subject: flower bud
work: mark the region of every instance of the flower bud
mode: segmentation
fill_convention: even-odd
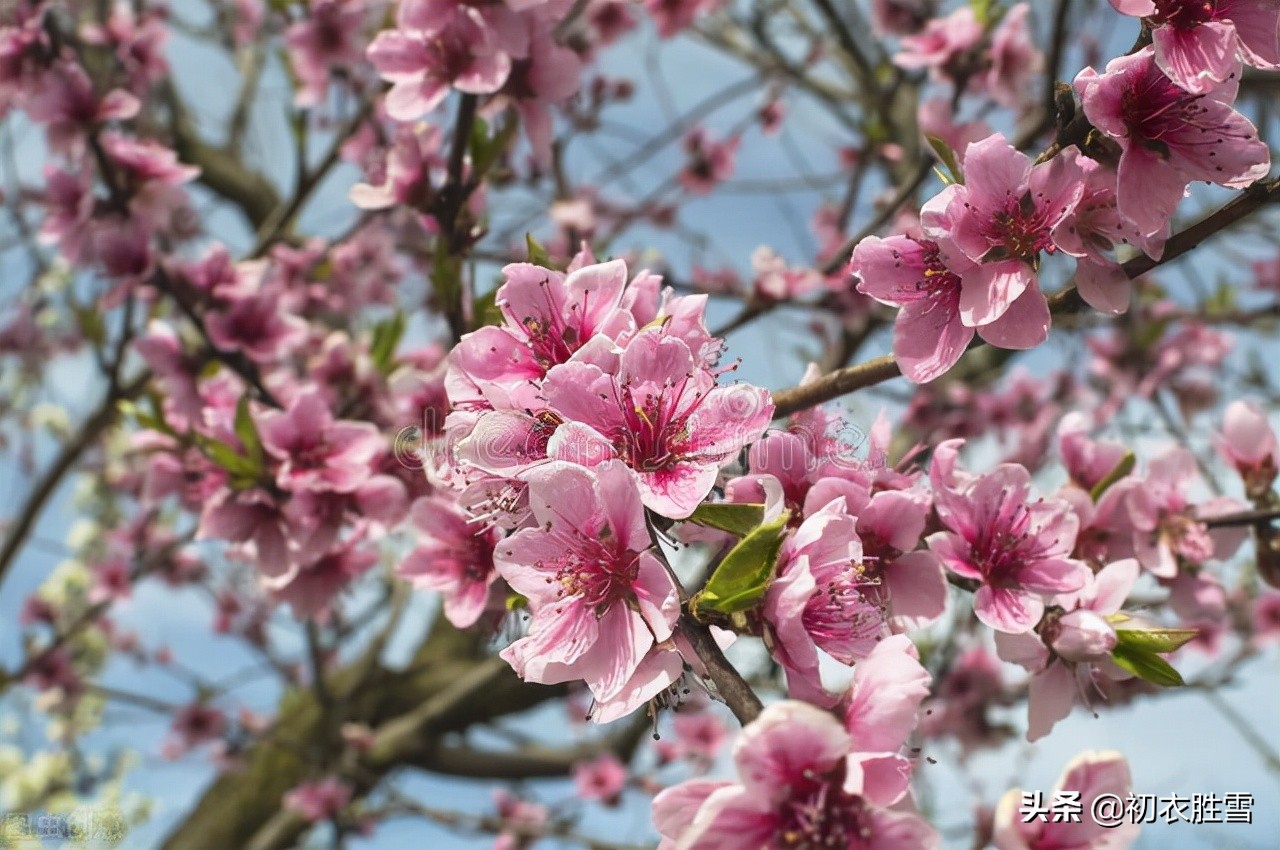
[[[1052,649],[1066,661],[1077,662],[1096,660],[1110,654],[1117,641],[1116,632],[1103,616],[1091,610],[1081,609],[1064,614],[1057,622],[1057,631],[1051,642]]]

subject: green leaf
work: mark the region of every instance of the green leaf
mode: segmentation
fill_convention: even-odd
[[[1136,458],[1133,452],[1129,450],[1111,471],[1092,488],[1090,495],[1093,502],[1098,502],[1109,488],[1129,474],[1135,468]]]
[[[149,392],[142,397],[148,402],[149,409],[144,409],[140,403],[127,400],[123,400],[118,403],[118,408],[123,415],[130,416],[143,428],[156,431],[178,439],[179,435],[174,430],[164,419],[162,414],[163,406],[161,398],[155,392]]]
[[[764,504],[703,503],[688,517],[688,521],[730,533],[740,537],[746,536],[763,522],[765,508]]]
[[[406,319],[403,311],[397,310],[393,316],[375,326],[372,333],[370,348],[371,359],[381,374],[386,375],[391,371],[395,363],[395,351],[404,334],[406,326]]]
[[[248,457],[258,469],[263,466],[264,452],[261,440],[250,412],[248,395],[241,397],[237,405],[234,423],[234,431],[245,450]]]
[[[553,263],[551,258],[545,247],[538,242],[532,235],[527,233],[526,236],[526,244],[528,252],[528,261],[529,263],[547,268],[554,268]]]
[[[1127,644],[1118,643],[1111,653],[1112,660],[1121,668],[1148,682],[1164,687],[1176,687],[1185,684],[1181,674],[1166,661],[1154,652]]]
[[[1149,629],[1116,629],[1117,646],[1122,646],[1144,652],[1161,654],[1175,651],[1197,637],[1199,633],[1198,629],[1160,628]]]
[[[80,332],[85,339],[97,346],[101,346],[106,341],[107,331],[101,311],[90,307],[76,304],[72,306]]]
[[[779,517],[750,531],[723,559],[701,592],[697,594],[692,602],[693,612],[717,612],[723,614],[733,614],[754,608],[764,594],[772,579],[778,552],[782,543],[790,513],[785,510]]]
[[[964,184],[964,177],[954,151],[946,141],[939,137],[926,134],[927,141],[942,163],[946,168],[950,178],[948,181],[944,176],[944,181],[949,183]]]
[[[473,180],[482,178],[507,149],[515,137],[519,125],[512,110],[497,131],[490,137],[488,124],[478,117],[473,125],[470,141],[470,150]]]
[[[196,433],[194,435],[197,445],[209,460],[223,469],[231,476],[231,486],[236,489],[246,489],[255,485],[261,478],[264,471],[262,462],[242,454],[234,447],[223,441]]]

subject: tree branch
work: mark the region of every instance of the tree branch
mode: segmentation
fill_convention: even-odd
[[[1159,260],[1142,255],[1123,263],[1123,269],[1132,280],[1197,248],[1201,242],[1233,225],[1280,197],[1280,179],[1255,183],[1226,205],[1195,224],[1176,234],[1167,241],[1163,255]],[[882,383],[902,374],[893,355],[886,355],[832,372],[810,383],[782,390],[773,394],[776,417],[780,418],[834,399],[860,389]],[[1070,285],[1049,298],[1050,310],[1055,313],[1078,311],[1084,306],[1074,286]],[[969,350],[985,346],[985,342],[976,337]]]

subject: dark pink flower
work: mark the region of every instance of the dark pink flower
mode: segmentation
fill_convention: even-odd
[[[909,70],[929,69],[932,77],[937,80],[944,80],[950,66],[962,55],[979,46],[984,36],[984,29],[971,6],[965,3],[945,17],[929,19],[920,33],[902,39],[900,50],[893,58],[893,62],[900,67]]]
[[[1238,67],[1238,59],[1259,68],[1272,69],[1280,66],[1280,8],[1271,0],[1111,0],[1112,6],[1121,13],[1146,19],[1154,28],[1152,35],[1156,62],[1161,70],[1182,88],[1194,93],[1202,93],[1229,79]]]
[[[78,65],[67,62],[60,62],[39,76],[37,88],[27,98],[25,104],[27,115],[33,122],[44,125],[51,149],[74,157],[82,151],[85,135],[106,121],[130,118],[138,113],[139,100],[131,94],[116,88],[99,97],[86,72]]]
[[[166,755],[171,758],[177,757],[205,743],[219,739],[225,734],[228,724],[224,712],[217,708],[197,701],[185,705],[175,713],[169,732],[169,738],[165,746]]]
[[[856,531],[857,520],[847,512],[844,498],[837,498],[809,517],[784,542],[778,556],[776,577],[766,592],[761,614],[768,626],[766,644],[787,673],[788,693],[793,698],[829,705],[834,699],[824,690],[819,670],[819,649],[844,665],[850,665],[867,655],[888,632],[885,609],[881,608],[864,572],[862,547]]]
[[[981,81],[983,88],[996,102],[1011,108],[1019,106],[1026,94],[1029,82],[1041,71],[1044,58],[1032,39],[1029,25],[1030,5],[1023,1],[1012,6],[1003,15],[991,35],[990,64]]]
[[[327,777],[319,781],[304,783],[288,791],[283,797],[283,806],[287,810],[310,822],[330,820],[338,815],[352,799],[353,790],[347,783],[335,777]]]
[[[774,410],[767,391],[744,384],[717,387],[715,374],[701,367],[684,341],[656,328],[640,332],[627,344],[615,375],[587,362],[569,362],[549,371],[543,390],[548,407],[571,425],[559,427],[548,443],[548,452],[563,457],[575,456],[589,463],[593,457],[619,457],[634,471],[645,506],[675,520],[687,517],[710,491],[723,464],[764,433]]]
[[[997,134],[967,147],[963,162],[965,184],[953,184],[925,204],[921,212],[921,225],[927,238],[950,241],[977,267],[961,273],[965,281],[959,306],[962,319],[967,326],[982,327],[1014,310],[1014,316],[987,331],[983,338],[1005,348],[1029,348],[1045,340],[1049,322],[1048,307],[1038,287],[1036,274],[1041,254],[1059,250],[1053,239],[1054,229],[1072,214],[1084,190],[1084,175],[1077,150],[1073,146],[1046,162],[1034,165],[1028,157],[1009,144],[1002,135]],[[1030,300],[1019,301],[1026,292]]]
[[[919,32],[935,15],[937,10],[937,0],[871,0],[871,24],[876,33],[882,37],[891,35],[904,36]]]
[[[998,631],[1016,634],[1029,631],[1038,623],[1045,610],[1044,597],[1079,590],[1087,579],[1088,567],[1070,558],[1080,521],[1065,501],[1040,499],[1030,503],[1030,474],[1017,464],[1001,464],[986,476],[974,477],[954,469],[961,440],[944,442],[935,452],[931,469],[935,506],[945,529],[928,537],[929,546],[947,568],[956,575],[979,583],[974,599],[974,613],[985,624]]]
[[[888,808],[904,795],[905,783],[882,781],[856,751],[857,741],[833,716],[809,704],[790,700],[769,705],[743,732],[733,749],[739,782],[693,780],[663,791],[654,800],[654,822],[663,838],[661,847],[682,850],[736,850],[747,847],[775,850],[797,847],[865,848],[869,850],[935,850],[941,845],[937,833],[917,814]]]
[[[1201,180],[1232,188],[1243,188],[1266,176],[1270,167],[1269,149],[1258,137],[1256,128],[1232,107],[1239,85],[1236,78],[1203,94],[1190,94],[1165,76],[1156,63],[1153,50],[1148,48],[1110,61],[1103,75],[1088,67],[1074,80],[1085,112],[1094,127],[1117,141],[1122,150],[1118,171],[1117,199],[1119,212],[1148,237],[1164,232],[1190,183]]]
[[[379,554],[373,549],[360,547],[360,536],[357,532],[349,541],[340,544],[314,561],[301,565],[285,582],[279,581],[271,582],[272,596],[276,601],[290,604],[295,618],[303,619],[316,617],[326,610],[337,596],[354,580],[370,570],[379,560]]]
[[[278,486],[291,491],[310,490],[349,493],[354,491],[372,475],[372,460],[382,450],[383,441],[372,423],[334,419],[329,407],[315,391],[298,395],[287,411],[266,411],[255,417],[263,446],[268,454],[280,461],[277,479]]]
[[[419,545],[408,554],[397,570],[398,574],[410,579],[415,585],[439,592],[443,595],[445,616],[458,628],[467,628],[477,621],[491,602],[491,588],[497,576],[493,561],[493,550],[500,537],[497,531],[468,518],[455,502],[442,496],[432,496],[416,501],[411,512],[413,523],[424,536]]]
[[[331,75],[336,71],[358,65],[363,57],[363,30],[368,17],[368,7],[365,0],[310,0],[302,18],[289,26],[284,33],[284,43],[288,49],[293,69],[301,84],[294,98],[298,106],[314,107],[323,101]]]
[[[590,470],[568,463],[546,464],[529,477],[529,498],[535,526],[518,531],[496,547],[496,568],[512,589],[526,598],[532,619],[529,633],[501,653],[524,679],[548,684],[584,679],[598,699],[607,700],[619,694],[651,648],[670,639],[679,611],[678,591],[664,566],[650,550],[652,544],[635,482],[621,463],[611,462]]]
[[[475,7],[460,4],[447,11],[422,1],[401,3],[398,15],[398,29],[381,32],[368,48],[368,59],[392,87],[386,98],[387,113],[396,120],[413,121],[436,108],[452,88],[470,94],[491,94],[500,89],[510,73],[512,58],[503,48],[499,34]]]
[[[587,265],[566,275],[529,264],[509,264],[502,270],[507,281],[499,288],[495,301],[503,316],[503,325],[485,327],[463,337],[451,354],[446,383],[452,405],[464,408],[481,404],[498,408],[533,409],[538,407],[539,384],[553,366],[591,355],[584,347],[611,349],[610,343],[635,327],[633,316],[621,305],[628,269],[622,260]]]
[[[1280,642],[1280,592],[1272,591],[1266,591],[1260,594],[1254,603],[1252,620],[1253,628],[1253,640],[1255,645],[1262,646],[1267,644]]]
[[[261,364],[274,364],[305,339],[307,325],[305,320],[282,309],[280,305],[281,292],[278,286],[243,287],[227,297],[225,305],[211,310],[206,314],[205,323],[211,341],[222,350],[243,353],[247,358]]]
[[[692,25],[698,17],[716,10],[724,4],[727,0],[645,0],[646,9],[653,17],[662,38],[670,38]]]
[[[737,136],[724,140],[718,139],[709,131],[700,126],[691,130],[685,137],[683,145],[688,161],[679,175],[679,181],[686,190],[695,195],[706,195],[732,176],[735,169],[735,159],[740,140]]]
[[[628,772],[626,767],[614,754],[608,753],[590,761],[575,764],[572,771],[576,793],[581,800],[598,801],[609,806],[617,806],[628,781]]]

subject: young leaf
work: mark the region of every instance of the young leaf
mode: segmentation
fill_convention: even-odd
[[[931,147],[947,170],[950,179],[943,178],[945,182],[963,184],[964,180],[963,174],[954,151],[946,141],[937,136],[926,135],[927,140]]]
[[[701,592],[696,595],[692,603],[694,612],[717,612],[723,614],[732,614],[748,610],[756,606],[772,579],[776,560],[790,516],[785,510],[779,517],[752,530],[725,556]]]
[[[254,422],[250,413],[248,396],[242,396],[237,405],[234,423],[234,431],[244,447],[248,457],[259,469],[263,464],[263,447]]]
[[[528,253],[528,262],[534,265],[541,266],[547,268],[554,268],[553,263],[551,258],[545,247],[540,243],[530,234],[526,234],[526,245]]]
[[[1200,632],[1196,629],[1154,628],[1152,629],[1116,629],[1117,645],[1145,652],[1162,654],[1175,651],[1195,638]]]
[[[730,533],[740,537],[745,536],[762,523],[765,509],[764,504],[703,503],[687,519],[691,522]]]
[[[1175,687],[1185,684],[1181,674],[1166,661],[1152,651],[1133,646],[1118,643],[1112,652],[1111,659],[1121,668],[1148,682],[1164,687]]]
[[[394,359],[395,351],[404,333],[406,325],[405,314],[401,311],[397,310],[393,316],[375,326],[372,332],[370,350],[371,358],[380,373],[385,374],[389,373],[394,365]]]

